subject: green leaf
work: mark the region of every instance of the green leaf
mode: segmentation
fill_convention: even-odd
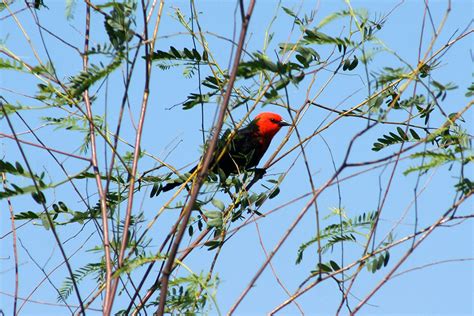
[[[25,70],[22,63],[12,60],[0,58],[0,69],[13,70],[17,70],[21,71]]]
[[[455,185],[456,191],[464,193],[466,195],[470,194],[474,189],[474,183],[469,180],[471,179],[467,178],[463,178]]]
[[[161,183],[154,183],[153,187],[150,193],[150,198],[154,197],[158,192],[161,187]]]
[[[377,142],[374,143],[372,149],[374,151],[379,151],[384,148],[391,145],[405,141],[409,141],[409,137],[408,136],[403,130],[401,127],[397,127],[397,131],[399,135],[395,134],[396,133],[391,132],[387,135],[383,135],[383,137],[377,139]],[[412,133],[412,136],[414,131],[410,130],[410,133]],[[415,135],[420,139],[416,133],[415,131]]]
[[[28,212],[22,212],[18,214],[14,214],[16,215],[14,216],[15,220],[27,220],[38,219],[39,217],[39,215],[31,211],[26,211]]]
[[[51,228],[50,223],[46,214],[41,214],[39,218],[41,219],[42,224],[46,230],[49,230]]]
[[[474,96],[474,82],[467,88],[467,92],[465,94],[466,97],[470,97]]]
[[[222,212],[218,211],[207,211],[203,213],[207,218],[208,219],[207,223],[208,227],[214,227],[218,228],[222,227],[223,223]]]
[[[134,32],[131,28],[132,24],[135,24],[134,12],[136,9],[136,1],[125,1],[123,2],[113,2],[113,8],[109,15],[105,15],[104,25],[108,36],[110,41],[116,50],[122,51],[126,48],[126,44],[132,40]]]
[[[277,187],[270,193],[269,198],[270,199],[272,199],[277,196],[280,192],[280,188],[278,187]]]
[[[407,135],[404,130],[400,127],[397,127],[397,130],[399,134],[403,140],[408,141],[409,139]]]
[[[199,231],[202,231],[203,227],[203,223],[201,219],[199,219],[198,222],[198,227]]]
[[[24,169],[19,162],[17,162],[15,163],[16,169],[17,170],[19,174],[23,174],[24,173]]]
[[[60,211],[60,209],[58,205],[57,204],[53,204],[52,207],[54,211],[54,212],[59,213]]]
[[[267,197],[265,193],[261,193],[258,197],[256,201],[255,202],[256,207],[260,207],[265,201]]]
[[[384,263],[384,267],[386,267],[389,261],[390,257],[390,255],[388,251],[385,252]]]
[[[329,263],[333,271],[337,271],[341,269],[338,264],[334,261],[331,260]]]
[[[223,202],[215,198],[213,199],[212,200],[212,204],[217,208],[222,211],[226,210],[225,209],[225,206]]]
[[[286,7],[283,7],[282,5],[282,10],[287,14],[292,17],[296,19],[298,18],[296,14],[297,13],[295,13],[290,9]]]
[[[409,130],[412,136],[415,140],[419,140],[421,139],[419,135],[417,134],[415,130],[410,128]]]
[[[44,195],[41,191],[37,192],[34,192],[31,194],[36,203],[41,204],[42,204],[46,203],[46,199]]]
[[[356,55],[354,55],[353,61],[351,63],[348,69],[348,70],[352,70],[356,68],[358,64],[358,59]]]
[[[68,212],[68,208],[64,202],[60,201],[59,200],[58,204],[62,211],[67,212]]]
[[[77,75],[69,79],[70,83],[70,92],[72,96],[76,98],[80,97],[83,92],[88,89],[94,84],[100,80],[107,76],[120,66],[122,63],[123,58],[121,56],[117,56],[111,63],[106,66],[100,65],[100,66],[92,64],[86,71],[82,71]]]
[[[318,263],[317,266],[318,270],[322,272],[332,272],[331,266],[330,268],[328,265],[322,263]]]
[[[219,240],[211,240],[204,243],[204,245],[208,247],[208,251],[212,250],[220,246],[223,243]]]

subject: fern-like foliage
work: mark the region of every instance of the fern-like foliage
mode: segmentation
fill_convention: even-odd
[[[111,63],[105,66],[101,65],[96,65],[92,64],[87,71],[82,71],[77,75],[70,78],[70,82],[69,91],[72,97],[76,98],[80,97],[83,92],[88,89],[94,84],[111,73],[121,65],[123,59],[120,54],[115,57]]]
[[[310,246],[314,244],[319,240],[324,241],[321,247],[321,252],[325,252],[333,249],[334,245],[343,242],[356,242],[357,240],[356,235],[365,236],[363,231],[369,229],[373,224],[377,216],[377,212],[367,212],[353,218],[346,218],[339,223],[329,225],[322,229],[319,237],[317,236],[306,242],[301,245],[300,246],[297,253],[296,263],[298,264],[302,261],[305,250]],[[335,210],[336,213],[344,211],[342,210]]]
[[[23,64],[14,60],[0,58],[0,69],[7,70],[25,71],[26,70],[23,65]]]
[[[124,51],[129,43],[132,39],[134,34],[132,27],[135,23],[135,13],[137,6],[136,1],[131,0],[127,0],[122,2],[109,2],[103,5],[97,7],[106,8],[112,7],[110,14],[105,17],[104,25],[110,41],[114,48],[118,51]]]
[[[411,133],[411,137],[409,137],[401,127],[397,127],[397,131],[398,135],[392,132],[388,134],[383,135],[382,137],[377,139],[377,143],[376,141],[373,145],[372,151],[379,151],[384,148],[394,144],[411,141],[417,141],[421,139],[420,137],[414,129],[410,128],[409,131]]]
[[[186,315],[205,314],[205,308],[208,300],[212,300],[215,304],[215,291],[218,285],[219,280],[216,276],[208,280],[207,275],[201,274],[199,275],[192,273],[190,275],[183,277],[177,277],[170,281],[170,289],[167,299],[165,312],[174,315]]]
[[[78,284],[87,277],[94,274],[98,280],[102,279],[101,273],[102,275],[104,268],[103,263],[90,263],[73,272],[73,276],[76,283]],[[69,275],[63,282],[62,286],[59,288],[57,300],[65,302],[68,297],[70,296],[74,289],[72,279]]]

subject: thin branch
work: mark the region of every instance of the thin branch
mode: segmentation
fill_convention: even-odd
[[[84,308],[82,299],[70,263],[58,235],[56,230],[55,225],[50,215],[48,210],[44,199],[39,199],[40,203],[46,215],[46,218],[50,227],[52,233],[60,250],[61,254],[65,261],[69,275],[72,281],[79,304],[81,307],[81,311],[84,315]],[[2,101],[0,101],[0,106],[3,112],[3,114],[12,133],[15,138],[16,143],[27,168],[29,173],[32,175],[34,174],[26,155],[20,142],[17,137],[13,126],[9,116],[4,106]],[[42,194],[38,183],[35,177],[31,177],[37,194]]]
[[[90,158],[88,158],[69,153],[53,148],[42,145],[40,145],[27,141],[19,139],[14,136],[3,133],[0,132],[0,137],[3,137],[11,139],[19,142],[25,144],[42,149],[53,152],[63,155],[81,160],[91,162]]]
[[[84,101],[86,108],[87,116],[89,120],[91,151],[91,161],[96,181],[97,188],[99,196],[102,222],[103,228],[103,240],[105,261],[106,273],[106,290],[104,302],[104,315],[110,315],[110,311],[108,308],[108,303],[110,299],[110,295],[112,276],[112,266],[110,250],[108,219],[108,211],[106,197],[106,192],[103,190],[102,181],[99,169],[97,154],[97,149],[95,131],[95,125],[93,121],[92,107],[91,106],[88,89],[86,89],[83,94]],[[89,50],[90,18],[90,6],[86,5],[85,33],[84,46],[84,52]],[[82,58],[83,60],[83,70],[87,72],[88,66],[88,54],[83,54]]]
[[[204,156],[202,163],[198,169],[198,175],[193,183],[189,200],[182,212],[184,216],[170,251],[167,261],[163,270],[163,276],[161,280],[160,299],[157,315],[161,316],[164,314],[169,281],[169,278],[174,264],[174,260],[188,223],[191,214],[191,210],[194,204],[203,181],[206,177],[216,144],[222,127],[232,91],[234,83],[236,79],[237,70],[240,60],[250,19],[255,5],[255,0],[251,0],[249,4],[245,18],[242,23],[241,32],[232,70],[229,79],[225,96],[219,110],[218,118],[214,129],[214,133]]]
[[[12,230],[12,243],[14,258],[15,279],[14,286],[14,292],[13,315],[16,316],[17,314],[18,293],[19,289],[19,272],[17,244],[17,238],[15,222],[15,218],[12,204],[10,198],[7,198],[7,202],[10,214],[10,218]],[[4,172],[2,172],[2,178],[3,188],[6,189],[6,176]]]

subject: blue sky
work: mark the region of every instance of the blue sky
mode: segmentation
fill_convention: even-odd
[[[436,265],[402,275],[388,282],[361,311],[361,315],[469,315],[473,314],[474,276],[472,261],[466,260]],[[151,95],[143,135],[142,148],[178,168],[193,163],[200,157],[202,140],[199,106],[184,112],[178,104],[197,91],[197,78],[185,79],[180,68],[163,71],[155,68],[152,78]],[[255,224],[249,224],[227,242],[217,262],[216,271],[220,279],[217,300],[221,312],[225,314],[265,259]],[[365,121],[346,117],[336,123],[310,142],[307,148],[308,159],[316,187],[321,186],[335,172],[325,140],[331,149],[335,164],[339,166],[352,136],[366,125]],[[401,271],[431,263],[455,259],[473,259],[473,221],[468,221],[454,227],[437,229],[401,267]],[[377,36],[392,50],[412,65],[416,65],[423,8],[422,1],[406,1],[394,10]],[[293,292],[315,266],[315,247],[309,249],[300,265],[294,265],[298,246],[315,236],[315,211],[310,210],[275,257],[273,263],[280,279]],[[415,162],[408,160],[400,161],[383,212],[379,229],[381,237],[407,212],[401,224],[396,229],[395,240],[413,232],[414,212],[410,204],[417,178],[415,174],[405,176],[401,173]],[[450,92],[443,105],[449,113],[459,110],[470,101],[463,95],[472,80],[472,35],[451,47],[434,74],[439,80],[455,82],[460,88]],[[418,199],[419,227],[429,225],[447,209],[453,200],[454,173],[445,166],[421,178],[420,187],[426,188]],[[378,201],[379,178],[384,189],[393,166],[384,171],[379,169],[345,181],[341,185],[341,205],[350,217],[376,210]],[[274,37],[267,55],[273,58],[278,43],[289,40],[292,20],[272,1],[257,2],[248,36],[247,51],[262,50],[266,30],[276,12],[277,17],[272,26]],[[315,101],[327,106],[346,109],[363,101],[367,96],[363,67],[358,67],[354,73],[337,75]],[[71,20],[66,20],[64,3],[60,1],[45,1],[48,7],[38,12],[44,26],[74,45],[82,48],[84,12],[83,4],[78,2]],[[303,161],[294,152],[267,171],[274,178],[296,160],[295,164],[281,185],[281,194],[266,203],[260,211],[267,212],[311,190]],[[287,298],[268,268],[236,312],[240,315],[261,315],[268,312]],[[50,232],[39,225],[29,224],[18,229],[18,236],[33,258],[49,272],[62,260]],[[232,38],[235,1],[202,1],[197,4],[202,28],[226,38]],[[189,17],[189,2],[174,1],[165,4],[156,48],[167,51],[170,45],[181,49],[192,45],[191,37],[180,34],[186,30],[171,16],[177,7]],[[257,222],[266,251],[270,252],[308,200],[304,198]],[[69,254],[83,247],[70,261],[76,269],[97,258],[96,254],[84,251],[97,245],[97,236],[89,238],[95,229],[91,223],[83,227],[79,225],[58,228],[62,241],[73,238],[66,243]],[[340,293],[335,282],[326,282],[299,298],[299,302],[307,314],[333,315],[340,300]],[[1,96],[33,106],[40,106],[37,101],[9,92],[14,91],[29,95],[34,94],[38,80],[29,76],[3,71],[0,75]],[[75,74],[82,68],[81,59],[73,50],[47,35],[46,42],[57,71],[63,80]],[[471,1],[453,1],[452,10],[434,49],[442,47],[454,33],[458,34],[472,21],[472,5]],[[35,64],[35,58],[13,19],[1,20],[0,38],[4,45],[26,61]],[[354,286],[353,294],[360,298],[365,297],[407,249],[408,244],[393,249],[388,267],[374,274],[364,270]],[[10,236],[0,239],[0,290],[4,293],[13,293],[13,262]],[[20,297],[26,297],[43,277],[24,249],[20,247]],[[60,131],[47,126],[37,132],[47,144],[71,152],[76,151],[81,138],[77,133]],[[372,160],[388,154],[371,152],[372,143],[389,128],[379,126],[356,143],[350,160],[354,162]],[[53,161],[40,150],[27,148],[33,168],[40,172],[44,170],[53,183],[62,177]],[[108,80],[107,114],[112,126],[115,122],[123,88],[119,75]],[[321,124],[336,117],[318,108],[310,108],[299,126],[301,135],[309,135]],[[170,195],[164,195],[150,200],[147,193],[137,196],[134,212],[142,211],[150,219]],[[214,254],[202,248],[195,250],[185,263],[196,273],[207,271]],[[367,8],[370,17],[382,16],[398,4],[394,1],[353,1],[353,8]],[[227,68],[231,47],[229,42],[208,34],[209,45],[221,65]],[[317,201],[322,218],[339,205],[337,187],[333,186],[324,192]],[[156,250],[161,241],[160,237],[177,215],[174,211],[166,211],[156,224],[151,235],[152,250]],[[29,34],[42,59],[47,59],[30,13],[23,11],[17,16]],[[143,77],[139,71],[131,84],[130,101],[131,113],[136,121],[143,87]],[[46,192],[48,201],[68,200],[68,205],[79,210],[82,206],[68,186]],[[28,302],[22,310],[23,315],[68,314],[67,309]],[[333,12],[348,8],[344,1],[320,1],[315,18],[317,22]],[[396,67],[402,65],[399,60],[384,52],[377,55],[369,70],[378,71],[383,67]],[[0,139],[1,154],[7,160],[21,160],[16,145],[9,139]],[[31,298],[38,301],[55,302],[57,295],[46,281]],[[40,210],[28,195],[12,199],[15,211]],[[60,115],[60,110],[51,112],[25,111],[24,115],[34,127],[41,126],[40,117]],[[444,1],[433,1],[430,5],[434,25],[438,26],[447,7]],[[301,106],[306,94],[307,83],[298,89],[289,89],[290,104],[295,107]],[[121,136],[130,143],[134,142],[133,126],[129,112]],[[320,71],[310,95],[315,95],[330,76],[331,71]],[[0,200],[0,207],[3,211],[2,236],[10,231],[6,201]],[[0,307],[7,316],[12,310],[12,298],[0,293]],[[205,107],[205,128],[211,127],[216,108],[215,103]],[[67,273],[62,267],[51,275],[51,281],[59,287]],[[323,32],[337,36],[345,23],[336,22],[327,26]],[[65,159],[65,164],[72,173],[80,171],[85,165]],[[340,248],[324,254],[323,261],[340,260]],[[284,109],[269,105],[256,111],[274,111],[289,119]],[[105,99],[101,96],[93,106],[96,113],[104,113]],[[150,169],[156,162],[146,157],[140,163],[140,171]],[[102,29],[103,17],[93,13],[92,28]],[[302,15],[316,8],[315,3],[306,0],[301,7]],[[347,261],[358,256],[360,248],[348,246]],[[95,183],[91,181],[84,186],[94,202]],[[280,132],[273,141],[270,151],[275,150],[286,132]],[[104,43],[106,34],[101,30],[90,42]],[[471,214],[472,202],[467,201],[458,214]],[[284,1],[283,6],[296,9],[301,5],[299,1]],[[328,56],[332,47],[316,47],[321,56]],[[299,314],[294,305],[289,305],[281,314]],[[246,112],[244,108],[234,111],[234,117],[241,118]],[[298,143],[293,134],[284,150]],[[82,284],[90,291],[95,284],[91,279]],[[127,298],[120,297],[116,302],[117,309],[122,307]],[[26,130],[20,121],[14,120],[17,131]],[[2,119],[0,126],[1,133],[10,133]],[[424,50],[433,32],[427,32],[423,46]],[[334,223],[335,217],[322,221],[323,226]],[[472,110],[463,118],[472,123]],[[350,297],[351,306],[357,306],[357,298]],[[254,187],[255,192],[264,191],[260,184]],[[341,177],[350,176],[354,171],[343,172]],[[129,150],[123,143],[119,149],[123,152]],[[72,294],[68,302],[77,304]],[[404,119],[394,114],[391,119]],[[299,33],[295,29],[291,41]],[[472,167],[468,167],[468,172],[472,177]],[[261,164],[269,158],[266,154]]]

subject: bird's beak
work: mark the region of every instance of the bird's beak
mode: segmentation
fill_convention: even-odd
[[[289,123],[284,120],[282,120],[279,122],[279,126],[281,127],[286,126],[290,126],[293,125]]]

